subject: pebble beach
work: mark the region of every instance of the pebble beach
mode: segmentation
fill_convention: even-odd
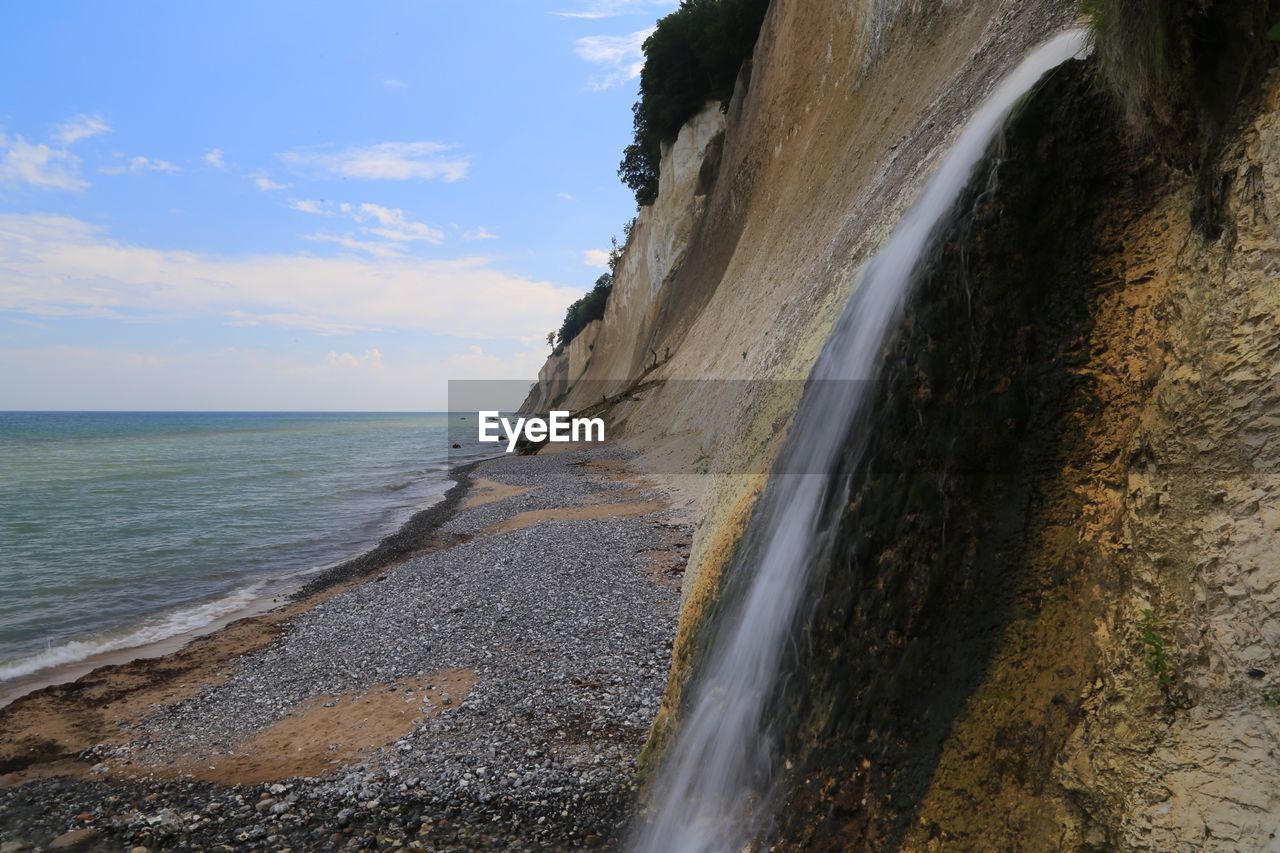
[[[276,611],[239,622],[168,657],[101,669],[73,683],[44,689],[0,711],[0,849],[294,849],[566,849],[616,844],[623,838],[638,780],[636,763],[665,688],[691,529],[660,488],[631,474],[625,452],[610,445],[544,455],[503,457],[468,466],[443,504],[417,517],[378,551],[323,575]]]

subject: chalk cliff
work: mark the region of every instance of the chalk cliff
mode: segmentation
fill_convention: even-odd
[[[1280,299],[1271,284],[1280,262],[1280,74],[1240,77],[1238,102],[1199,164],[1177,162],[1129,128],[1090,59],[1065,66],[1028,98],[978,174],[928,266],[886,355],[867,460],[857,469],[838,554],[815,583],[778,709],[780,814],[773,841],[783,847],[896,849],[1275,849],[1280,818],[1280,365]],[[808,374],[864,264],[879,247],[984,95],[1031,47],[1075,21],[1075,3],[1056,0],[935,0],[931,2],[775,0],[727,112],[709,104],[664,153],[659,200],[639,214],[604,317],[547,364],[527,408],[606,406],[615,433],[640,453],[638,464],[676,489],[698,522],[667,702],[655,725],[648,758],[656,763],[679,731],[682,689],[697,667],[728,564],[800,398]]]

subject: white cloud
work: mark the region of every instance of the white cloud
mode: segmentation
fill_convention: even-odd
[[[401,89],[408,88],[408,84],[398,78],[392,77],[387,77],[382,80],[382,85],[387,88]]]
[[[55,131],[54,138],[64,146],[70,146],[82,139],[109,133],[111,129],[110,125],[99,117],[81,114],[58,125]]]
[[[497,239],[497,235],[482,227],[468,230],[462,233],[463,240],[477,242]]]
[[[576,10],[551,12],[560,17],[592,20],[608,18],[629,14],[652,13],[663,10],[672,10],[678,5],[676,0],[589,0]]]
[[[523,339],[555,326],[579,291],[500,272],[481,257],[451,260],[432,260],[401,256],[374,259],[280,254],[234,257],[141,247],[112,241],[102,229],[74,218],[48,215],[0,214],[0,308],[36,317],[60,315],[139,318],[212,317],[240,325],[266,325],[329,332],[363,329],[399,329],[455,337]]]
[[[304,171],[314,171],[337,177],[365,180],[443,180],[451,183],[466,178],[471,164],[468,157],[454,153],[455,146],[426,141],[410,142],[389,142],[363,147],[348,148],[342,151],[328,151],[321,149],[298,149],[280,154],[280,159],[289,167]]]
[[[329,351],[326,360],[329,365],[337,367],[380,370],[384,368],[382,352],[376,347],[366,351],[361,357],[349,352],[343,352]]]
[[[592,249],[584,252],[584,262],[586,266],[607,270],[609,269],[610,252],[606,250]]]
[[[80,176],[80,160],[69,148],[78,141],[110,132],[112,127],[100,118],[81,114],[61,123],[54,130],[53,138],[57,145],[28,143],[20,134],[10,138],[0,132],[0,184],[15,186],[24,185],[38,189],[67,190],[85,189],[90,184]]]
[[[259,190],[266,192],[288,188],[287,184],[280,183],[264,176],[259,176],[255,178],[255,184]]]
[[[355,205],[347,203],[333,204],[315,200],[295,200],[289,205],[292,209],[313,215],[332,216],[340,213],[350,217],[358,226],[358,233],[337,234],[324,232],[305,235],[304,239],[320,242],[328,242],[383,258],[393,257],[402,253],[402,244],[420,242],[439,244],[444,240],[444,232],[427,224],[412,220],[404,210],[370,203]]]
[[[329,210],[325,202],[316,200],[293,200],[289,206],[293,210],[314,215],[323,215],[327,216],[334,215],[334,211]]]
[[[56,149],[44,144],[30,144],[19,135],[9,139],[0,137],[0,142],[5,150],[0,161],[0,182],[9,185],[25,185],[39,189],[74,190],[86,188],[90,184],[80,177],[79,158],[66,149]]]
[[[104,167],[100,170],[105,174],[116,175],[130,174],[137,175],[146,172],[159,172],[167,174],[176,174],[181,173],[182,169],[174,163],[160,159],[155,159],[144,156],[129,157],[122,165],[116,166]]]
[[[353,215],[358,222],[376,221],[379,227],[370,227],[363,229],[368,233],[396,242],[409,242],[422,241],[438,244],[444,240],[443,232],[426,224],[409,220],[403,210],[388,208],[374,204],[365,203],[360,205]]]
[[[643,44],[652,32],[653,27],[623,36],[590,36],[579,38],[575,43],[575,51],[580,58],[588,62],[602,67],[603,73],[591,80],[589,84],[592,89],[599,91],[615,87],[640,77],[644,65]]]
[[[202,159],[208,165],[216,169],[223,171],[227,171],[227,165],[224,159],[224,152],[219,148],[213,148],[204,155]]]
[[[577,201],[576,197],[566,192],[558,192],[558,198],[564,201],[573,203]]]
[[[303,239],[315,242],[326,242],[335,244],[351,250],[368,254],[375,258],[386,259],[394,258],[403,255],[401,247],[393,242],[362,240],[350,233],[336,234],[325,232],[317,232],[305,235]]]

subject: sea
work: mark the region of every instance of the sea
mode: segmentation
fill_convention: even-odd
[[[467,416],[442,414],[198,413],[92,413],[0,412],[0,700],[12,699],[22,689],[56,681],[52,674],[76,675],[75,666],[178,642],[264,608],[301,586],[309,575],[367,551],[417,513],[442,499],[451,484],[450,467],[494,454],[494,445],[480,445]]]

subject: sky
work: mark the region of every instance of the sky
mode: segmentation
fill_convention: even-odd
[[[636,209],[615,171],[629,134],[645,36],[678,0],[380,0],[376,2],[50,2],[7,5],[0,34],[0,409],[421,411],[445,408],[447,380],[535,378],[567,305],[587,290],[603,270],[604,251]]]

